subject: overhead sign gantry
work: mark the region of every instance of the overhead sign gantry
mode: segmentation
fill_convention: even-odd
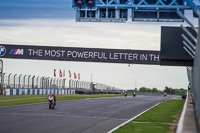
[[[185,0],[73,0],[72,2],[72,6],[76,11],[76,21],[79,22],[121,22],[123,23],[127,21],[130,16],[132,22],[133,21],[141,21],[160,22],[183,22],[184,20],[177,13],[178,10],[184,14],[184,10],[187,9],[192,9],[186,4]]]

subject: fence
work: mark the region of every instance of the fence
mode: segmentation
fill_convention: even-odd
[[[1,94],[5,94],[8,88],[9,89],[23,89],[27,90],[32,89],[54,89],[71,90],[75,90],[75,93],[78,94],[94,94],[113,93],[122,93],[123,91],[118,88],[102,84],[97,83],[95,84],[92,82],[76,80],[71,79],[67,80],[64,78],[58,78],[44,77],[28,75],[24,75],[20,74],[21,75],[16,74],[12,75],[13,74],[9,74],[1,73],[0,76],[0,92]]]
[[[1,77],[1,84],[3,88],[15,88],[32,89],[42,88],[49,89],[63,89],[67,87],[68,86],[65,86],[66,79],[59,79],[47,77],[43,77],[27,75],[16,75],[18,74],[13,75],[9,74],[9,75],[2,74]]]
[[[69,82],[69,89],[74,89],[76,90],[76,94],[119,94],[123,93],[123,90],[121,90],[118,88],[103,84],[97,83],[95,84],[92,82],[83,81],[75,80],[70,79]]]

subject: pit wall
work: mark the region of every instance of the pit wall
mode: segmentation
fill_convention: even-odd
[[[42,95],[54,93],[55,95],[60,94],[62,95],[67,94],[75,94],[75,90],[71,90],[57,89],[5,89],[4,94],[5,95]]]

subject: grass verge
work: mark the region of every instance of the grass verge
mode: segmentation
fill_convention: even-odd
[[[47,95],[16,95],[12,96],[0,96],[0,107],[7,106],[11,106],[27,104],[32,104],[37,103],[48,102],[47,97],[49,96]],[[93,98],[110,97],[112,97],[123,96],[119,94],[105,94],[89,95],[84,95],[74,94],[72,95],[56,95],[56,97],[57,101],[70,100],[80,99]]]
[[[169,131],[170,129],[170,125],[157,123],[129,123],[125,125],[114,132],[115,133],[165,133]]]
[[[131,132],[138,133],[170,133],[175,131],[180,114],[184,104],[185,100],[179,99],[174,99],[166,102],[162,103],[146,112],[140,116],[135,119],[131,122],[119,128],[118,130],[114,131],[114,133],[133,133]]]

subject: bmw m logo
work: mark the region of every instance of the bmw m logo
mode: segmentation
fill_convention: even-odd
[[[11,52],[10,50],[9,54],[18,55],[23,55],[24,51],[24,49],[11,49]]]
[[[4,56],[6,53],[6,48],[4,46],[0,46],[0,56]]]

